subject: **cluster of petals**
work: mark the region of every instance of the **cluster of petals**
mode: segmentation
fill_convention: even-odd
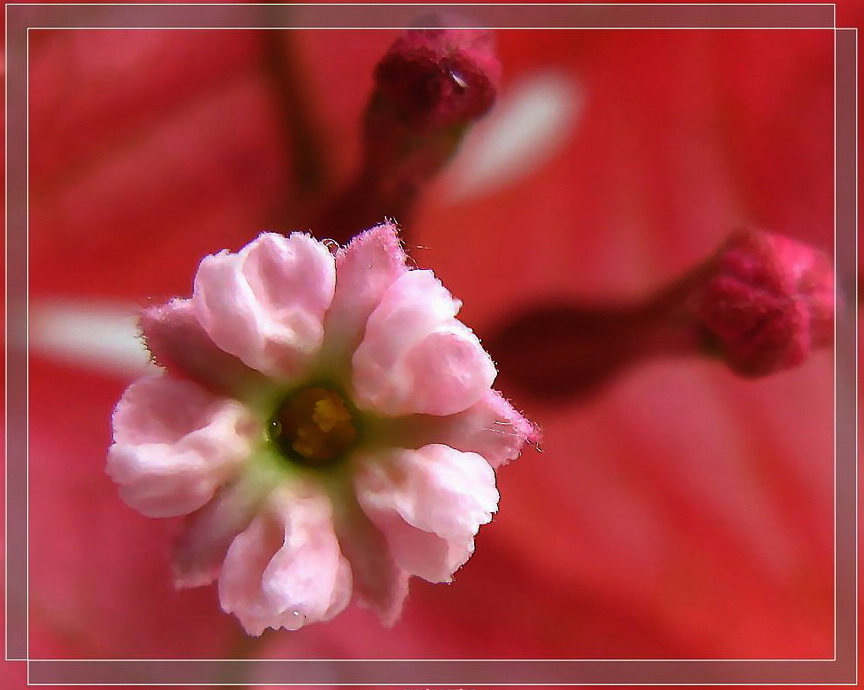
[[[192,297],[145,310],[141,322],[144,339],[161,373],[133,382],[116,406],[107,469],[126,503],[149,517],[186,516],[186,527],[173,555],[174,576],[178,587],[202,586],[217,581],[222,609],[237,616],[248,633],[257,636],[269,627],[293,629],[334,617],[353,600],[375,610],[388,625],[399,616],[412,574],[432,582],[447,582],[473,552],[475,535],[498,508],[494,469],[515,457],[536,431],[492,386],[497,370],[474,333],[456,318],[460,305],[429,271],[410,268],[394,227],[385,223],[363,233],[335,252],[306,234],[263,234],[236,253],[226,251],[203,258],[195,278]],[[357,438],[334,463],[321,467],[284,456],[272,439],[273,417],[280,404],[312,385],[338,391],[357,423]]]

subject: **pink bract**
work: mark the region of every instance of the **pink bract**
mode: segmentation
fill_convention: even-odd
[[[494,468],[518,456],[525,442],[535,438],[537,429],[491,388],[497,369],[472,331],[455,318],[461,306],[429,271],[409,269],[395,226],[383,224],[361,234],[334,254],[308,234],[263,234],[236,253],[224,251],[201,260],[192,297],[145,310],[141,322],[146,344],[164,373],[131,384],[116,407],[107,470],[127,504],[151,517],[187,516],[187,526],[173,556],[177,587],[202,586],[218,580],[222,609],[237,616],[249,635],[259,635],[267,628],[295,629],[336,616],[353,599],[375,610],[388,625],[399,616],[411,574],[433,582],[449,581],[474,551],[474,536],[498,509]]]

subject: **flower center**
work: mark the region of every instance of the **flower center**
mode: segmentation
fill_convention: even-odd
[[[325,466],[341,458],[353,444],[357,435],[352,415],[341,396],[332,390],[313,386],[294,393],[282,403],[269,423],[270,438],[290,459],[301,464],[316,466]]]

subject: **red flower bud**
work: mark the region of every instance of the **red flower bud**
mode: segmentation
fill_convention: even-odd
[[[491,352],[513,385],[530,395],[545,399],[586,396],[627,368],[647,358],[659,356],[717,356],[739,375],[754,377],[767,375],[802,364],[815,349],[833,343],[834,305],[834,282],[831,264],[824,254],[796,241],[771,233],[750,231],[734,234],[714,255],[671,284],[632,304],[540,304],[514,317],[489,338]]]
[[[833,337],[834,307],[834,282],[831,264],[822,253],[799,242],[772,233],[749,231],[736,234],[720,249],[714,260],[715,271],[695,296],[696,315],[705,331],[705,342],[708,347],[719,350],[721,355],[736,372],[750,376],[760,376],[796,366],[804,362],[814,348],[832,343]]]
[[[356,176],[336,198],[327,205],[315,226],[326,236],[344,242],[360,227],[372,226],[387,218],[397,220],[403,227],[410,226],[412,214],[424,188],[453,158],[472,122],[486,113],[494,105],[501,68],[495,53],[492,33],[486,30],[445,28],[440,18],[428,17],[422,20],[425,25],[439,28],[407,29],[391,46],[375,69],[375,85],[364,116],[363,129],[363,158]]]
[[[501,69],[494,50],[492,33],[486,30],[468,29],[433,28],[408,30],[393,44],[377,67],[376,74],[377,91],[406,123],[417,129],[435,129],[467,124],[486,113],[494,103]]]

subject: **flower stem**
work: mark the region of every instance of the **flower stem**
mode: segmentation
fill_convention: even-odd
[[[312,103],[312,97],[303,73],[300,57],[296,45],[294,32],[270,30],[262,32],[262,54],[263,64],[278,104],[286,138],[287,157],[296,173],[296,201],[307,202],[319,195],[327,183],[328,169],[323,133],[317,125],[318,121]],[[264,6],[263,11],[273,11],[270,7]]]
[[[645,359],[660,356],[695,356],[719,359],[738,375],[745,377],[765,376],[802,364],[813,350],[830,344],[833,331],[834,307],[833,275],[829,261],[821,252],[796,241],[769,233],[752,231],[735,233],[717,252],[672,283],[633,303],[581,304],[577,302],[539,304],[509,319],[488,342],[491,353],[514,386],[540,399],[583,398],[625,370]]]
[[[232,663],[238,661],[253,661],[262,657],[259,653],[265,645],[265,636],[255,637],[248,635],[238,626],[226,656],[228,662],[225,666],[224,675],[221,685],[215,686],[220,690],[230,690],[240,685],[251,685],[250,679],[246,672],[249,668],[248,664]]]

